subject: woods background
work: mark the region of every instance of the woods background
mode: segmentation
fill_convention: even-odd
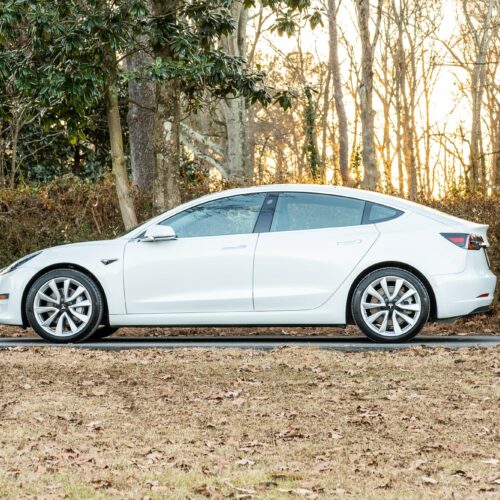
[[[37,248],[78,240],[112,237],[146,218],[199,195],[232,186],[281,182],[329,183],[382,191],[429,204],[466,218],[491,224],[494,266],[498,274],[497,248],[500,169],[500,100],[498,70],[500,59],[500,13],[498,0],[280,0],[247,1],[219,0],[43,1],[6,0],[0,10],[0,266]]]

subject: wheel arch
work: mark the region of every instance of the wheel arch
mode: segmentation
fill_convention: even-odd
[[[102,285],[95,275],[87,269],[79,265],[71,263],[57,263],[46,267],[37,272],[30,280],[27,284],[23,292],[21,306],[21,310],[23,325],[24,328],[30,326],[27,318],[26,309],[26,302],[29,291],[34,282],[41,276],[48,272],[57,269],[68,269],[80,271],[94,281],[96,285],[99,289],[102,295],[104,305],[103,318],[103,323],[107,324],[109,323],[108,310],[108,304],[106,294]]]
[[[418,277],[425,287],[429,295],[431,306],[430,319],[437,318],[437,304],[434,291],[428,279],[419,270],[412,266],[402,262],[396,261],[386,261],[384,262],[378,263],[371,266],[362,271],[356,278],[351,285],[348,295],[346,305],[346,324],[354,324],[354,320],[352,314],[351,305],[352,297],[357,286],[364,277],[376,270],[388,267],[393,267],[402,269],[412,273],[417,277]]]

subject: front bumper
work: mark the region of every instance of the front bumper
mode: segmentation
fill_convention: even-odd
[[[486,310],[492,303],[494,299],[497,278],[490,270],[485,269],[480,271],[474,269],[460,273],[434,276],[431,283],[435,294],[437,310],[437,319],[453,318],[468,315],[482,310]],[[484,294],[488,294],[487,296],[479,297]]]
[[[23,326],[22,307],[22,303],[23,293],[27,285],[36,272],[33,268],[23,266],[10,273],[0,276],[0,294],[9,294],[8,300],[0,300],[0,324],[9,325]]]

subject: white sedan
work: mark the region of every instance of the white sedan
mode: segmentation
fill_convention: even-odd
[[[274,185],[220,192],[186,203],[145,223],[124,235],[112,240],[72,244],[48,249],[29,255],[0,271],[0,323],[33,328],[41,337],[53,342],[65,343],[106,336],[123,326],[345,325],[354,322],[370,339],[381,342],[404,341],[416,335],[428,320],[445,320],[487,310],[494,297],[496,276],[490,271],[486,252],[488,226],[470,222],[400,199],[372,192],[336,187],[313,185]]]

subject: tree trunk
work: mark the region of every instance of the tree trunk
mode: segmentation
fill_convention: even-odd
[[[425,159],[424,161],[426,197],[430,200],[432,193],[432,188],[430,171],[431,151],[431,125],[430,94],[431,90],[429,81],[427,79],[427,75],[424,58],[422,58],[423,87],[425,107],[425,119],[424,142]]]
[[[152,139],[154,135],[155,93],[155,83],[145,79],[138,81],[130,79],[128,83],[129,103],[127,118],[129,133],[131,167],[133,184],[142,190],[150,192],[153,188],[153,181],[155,162],[154,142]],[[152,57],[146,53],[142,51],[131,55],[127,59],[127,70],[142,73],[143,69],[152,62]]]
[[[155,162],[153,196],[153,207],[156,214],[169,210],[181,203],[180,187],[180,92],[176,81],[164,81],[158,83],[156,89],[156,97],[157,101],[154,119],[154,133]]]
[[[313,101],[311,89],[306,86],[304,90],[306,99],[305,112],[305,149],[308,166],[312,180],[314,181],[318,181],[320,177],[320,165],[316,133],[316,118],[315,109]]]
[[[108,85],[106,89],[106,102],[107,118],[111,148],[112,166],[112,170],[114,175],[118,200],[123,222],[126,230],[129,230],[137,225],[137,220],[134,207],[133,200],[130,195],[129,182],[124,155],[122,131],[119,108],[117,83],[116,66],[112,63],[115,62],[113,58],[109,73]]]
[[[498,113],[498,117],[496,122],[495,139],[492,144],[493,151],[492,168],[492,182],[494,188],[499,189],[500,187],[500,113]]]
[[[154,147],[155,161],[153,185],[153,209],[155,213],[161,213],[174,207],[181,202],[180,187],[180,116],[181,112],[180,105],[180,89],[177,80],[163,80],[156,83],[156,103],[154,115]],[[178,6],[177,0],[152,0],[152,11],[155,16],[169,16],[174,23]],[[155,56],[164,59],[171,57],[171,51],[168,44],[155,47]]]
[[[402,106],[398,106],[397,113],[402,115],[401,121],[403,132],[403,153],[406,171],[407,171],[408,191],[409,198],[416,201],[417,195],[417,182],[413,134],[411,108],[407,92],[407,71],[406,56],[403,41],[403,28],[402,9],[398,12],[395,1],[393,0],[392,4],[394,16],[398,31],[396,55],[396,78],[402,102]]]
[[[370,14],[370,5],[369,0],[356,0],[358,25],[360,34],[361,50],[361,81],[358,91],[360,100],[362,131],[362,154],[364,173],[362,184],[364,188],[372,190],[376,189],[379,176],[377,165],[375,150],[374,129],[374,118],[375,114],[372,103],[373,99],[373,61],[374,49],[376,42],[378,29],[380,25],[380,20],[377,21],[377,31],[372,43],[370,40],[370,32],[369,28]]]
[[[221,102],[221,109],[224,119],[227,136],[226,169],[230,180],[239,184],[250,184],[253,179],[253,166],[250,159],[251,158],[248,134],[247,112],[245,98],[229,96]],[[242,2],[234,2],[231,7],[233,19],[236,27],[235,31],[222,40],[222,46],[228,54],[246,59],[247,46],[246,37],[248,18],[248,9],[244,7]]]
[[[252,182],[253,174],[253,169],[250,164],[250,159],[248,143],[247,124],[247,112],[244,99],[227,97],[221,104],[221,108],[224,119],[227,137],[226,156],[226,170],[228,174],[228,179],[239,184],[246,184]]]
[[[337,9],[336,0],[328,0],[329,32],[329,64],[333,77],[334,97],[335,105],[338,121],[339,147],[339,166],[342,179],[344,185],[350,183],[349,166],[348,124],[343,98],[343,89],[338,52],[338,38],[337,15]]]
[[[20,120],[21,122],[21,117],[19,116],[13,120],[12,129],[11,152],[11,162],[10,185],[11,190],[15,187],[15,183],[17,170],[17,154],[19,135],[21,127]]]
[[[476,57],[474,63],[474,67],[471,74],[471,92],[472,104],[470,152],[470,165],[471,183],[473,190],[477,189],[479,177],[485,178],[485,162],[482,147],[481,114],[481,110],[486,78],[486,63],[489,44],[493,34],[498,28],[497,26],[490,26],[492,18],[495,0],[488,0],[488,8],[485,14],[481,32],[478,33],[471,20],[467,8],[467,1],[463,0],[462,3],[467,22],[475,40]]]
[[[403,157],[401,153],[402,149],[402,139],[401,130],[402,126],[401,121],[401,95],[399,79],[397,79],[396,82],[395,98],[396,100],[396,150],[398,170],[398,187],[399,195],[402,196],[404,195],[404,185],[403,162]]]
[[[0,135],[0,187],[4,187],[5,185],[5,142],[4,138]]]

